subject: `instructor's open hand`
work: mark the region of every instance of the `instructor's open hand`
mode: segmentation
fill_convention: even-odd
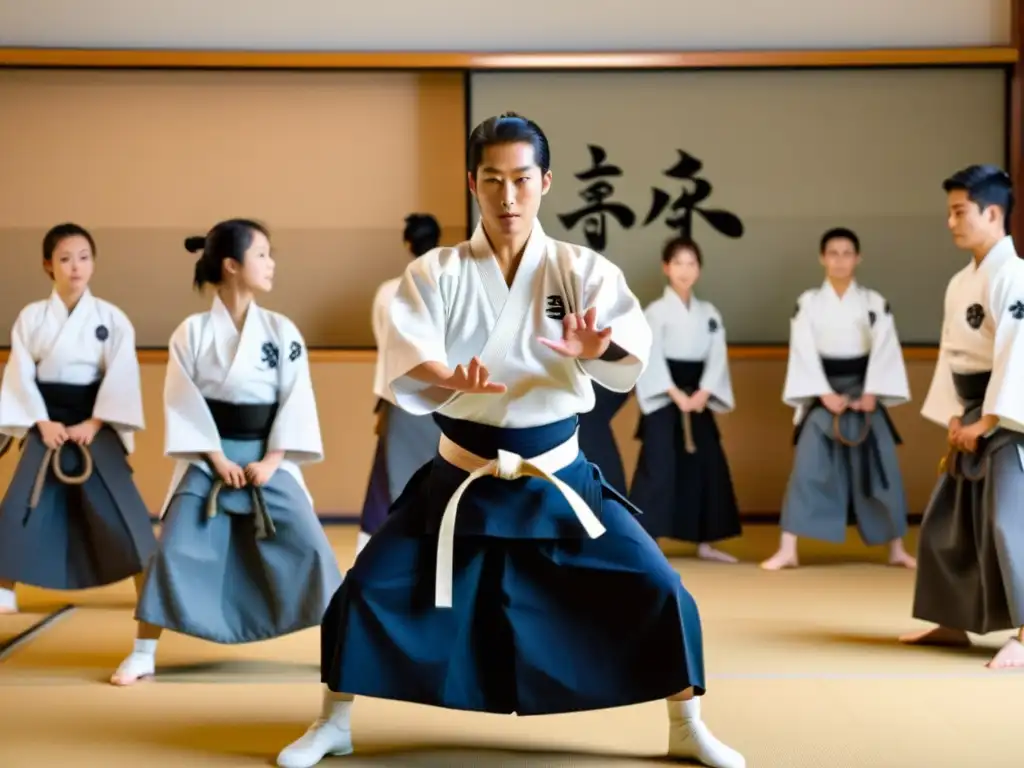
[[[455,368],[444,382],[443,386],[448,389],[466,393],[483,394],[487,393],[496,394],[504,393],[507,389],[505,385],[490,381],[488,369],[475,356],[470,362],[468,366],[460,365]]]
[[[592,307],[583,314],[573,313],[567,314],[563,321],[563,336],[558,340],[539,338],[540,343],[565,356],[587,360],[600,358],[608,349],[611,342],[611,328],[597,330],[596,319],[596,309]]]

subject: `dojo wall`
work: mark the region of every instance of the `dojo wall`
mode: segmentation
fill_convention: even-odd
[[[0,106],[0,139],[0,251],[4,263],[0,286],[0,326],[5,337],[22,305],[49,292],[49,281],[42,271],[39,243],[48,226],[71,219],[88,227],[97,239],[99,258],[93,291],[122,308],[135,323],[139,347],[165,348],[172,332],[185,315],[209,306],[191,288],[195,257],[183,250],[185,236],[204,233],[215,221],[237,215],[265,220],[271,228],[278,267],[276,289],[264,302],[295,320],[312,347],[373,347],[369,318],[375,287],[401,271],[409,261],[400,243],[403,220],[410,211],[429,210],[441,221],[447,242],[464,237],[466,216],[463,165],[465,135],[462,78],[458,73],[127,71],[0,69]]]
[[[374,448],[371,384],[375,357],[373,351],[333,353],[344,362],[318,362],[314,352],[312,368],[324,434],[326,462],[307,468],[307,478],[321,515],[327,517],[356,515],[360,508]],[[783,361],[747,359],[731,361],[739,412],[720,419],[743,513],[777,513],[785,486],[792,450],[790,445],[792,412],[778,401],[784,377]],[[910,382],[915,403],[893,410],[894,419],[906,443],[899,451],[912,512],[923,511],[943,447],[943,431],[917,416],[935,363],[931,360],[908,360]],[[143,362],[143,384],[148,429],[140,434],[133,462],[137,481],[148,504],[155,511],[165,496],[172,464],[162,457],[163,425],[161,398],[165,365],[161,362]],[[637,413],[633,398],[617,417],[614,428],[630,476],[635,465],[638,444],[632,439]],[[5,488],[14,467],[16,452],[0,460],[0,489]],[[154,356],[143,352],[143,359]]]
[[[474,72],[469,80],[471,124],[512,108],[543,125],[551,146],[554,181],[539,215],[546,232],[554,238],[587,243],[616,263],[644,305],[661,296],[666,282],[660,268],[660,247],[673,234],[691,234],[702,247],[705,266],[696,293],[721,311],[732,344],[787,344],[794,301],[807,288],[822,284],[818,250],[820,234],[835,226],[851,227],[861,239],[863,261],[857,276],[891,303],[902,343],[934,345],[938,342],[945,286],[966,261],[944,227],[945,197],[940,182],[953,171],[975,162],[1007,166],[1007,74],[1003,67],[984,68],[606,72]],[[652,217],[656,192],[667,204],[659,216]],[[588,229],[604,220],[604,234],[592,240]],[[718,224],[728,216],[742,227],[741,232]],[[691,179],[668,176],[674,165]],[[689,216],[683,196],[696,198]],[[613,214],[628,211],[636,218],[620,220]],[[606,206],[615,210],[584,215]]]

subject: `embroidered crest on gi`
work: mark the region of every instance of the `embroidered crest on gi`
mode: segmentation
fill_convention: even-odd
[[[102,342],[106,341],[109,337],[109,331],[106,326],[101,324],[97,327],[95,331],[95,335],[98,340]]]
[[[877,320],[877,315],[875,311],[869,310],[868,314],[869,324],[872,328],[874,326]]]
[[[273,343],[268,341],[263,344],[261,348],[262,354],[261,362],[265,364],[268,368],[273,369],[277,367],[279,362],[279,348]]]
[[[299,358],[302,353],[302,348],[298,341],[294,341],[290,343],[289,360],[293,362]]]
[[[985,311],[981,304],[976,303],[969,306],[966,311],[966,320],[968,324],[972,329],[977,330],[981,327],[985,317]]]
[[[551,295],[546,298],[546,305],[545,314],[550,318],[557,320],[561,320],[565,318],[566,314],[565,305],[562,297],[557,295]]]
[[[1014,319],[1019,320],[1024,319],[1024,302],[1019,300],[1009,307],[1009,312]]]
[[[712,317],[713,318],[709,318],[708,324],[708,328],[709,332],[713,333],[719,329],[719,325],[716,319]]]

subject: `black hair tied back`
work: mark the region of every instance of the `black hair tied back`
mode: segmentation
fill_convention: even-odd
[[[246,219],[230,219],[216,224],[205,236],[194,236],[186,238],[184,242],[187,251],[201,254],[195,265],[194,288],[199,289],[208,284],[215,285],[221,284],[223,277],[223,261],[229,258],[241,266],[257,232],[269,239],[269,233],[265,226],[254,220]]]
[[[195,254],[199,253],[199,258],[195,261],[193,285],[197,288],[201,288],[207,281],[205,273],[203,254],[206,239],[205,236],[189,236],[184,241],[184,247],[190,253]]]

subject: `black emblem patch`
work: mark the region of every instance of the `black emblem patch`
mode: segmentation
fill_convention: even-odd
[[[985,312],[982,305],[975,303],[968,307],[966,311],[966,320],[968,324],[972,329],[977,330],[981,327],[985,318]]]
[[[293,341],[290,346],[289,355],[289,360],[294,362],[296,360],[301,356],[302,352],[302,347],[299,342]]]
[[[799,314],[800,310],[800,306],[799,302],[795,304],[795,305],[792,317],[794,320]]]
[[[565,305],[561,296],[555,295],[551,295],[546,298],[546,305],[545,314],[550,318],[557,320],[561,320],[565,318],[566,314]]]
[[[708,329],[711,334],[718,330],[719,326],[718,322],[714,317],[709,318],[708,325]]]
[[[279,362],[279,350],[277,346],[271,342],[268,341],[263,344],[261,348],[262,354],[261,362],[265,364],[268,368],[273,369],[277,367]]]
[[[1021,320],[1024,319],[1024,302],[1019,300],[1009,307],[1009,312],[1012,317],[1017,320]]]
[[[884,307],[884,311],[886,315],[891,315],[891,311],[890,304],[887,300]]]
[[[877,314],[872,309],[868,313],[868,317],[870,326],[874,326],[877,320]]]
[[[97,339],[102,342],[107,340],[109,337],[109,331],[106,326],[101,324],[96,329],[95,334]]]

